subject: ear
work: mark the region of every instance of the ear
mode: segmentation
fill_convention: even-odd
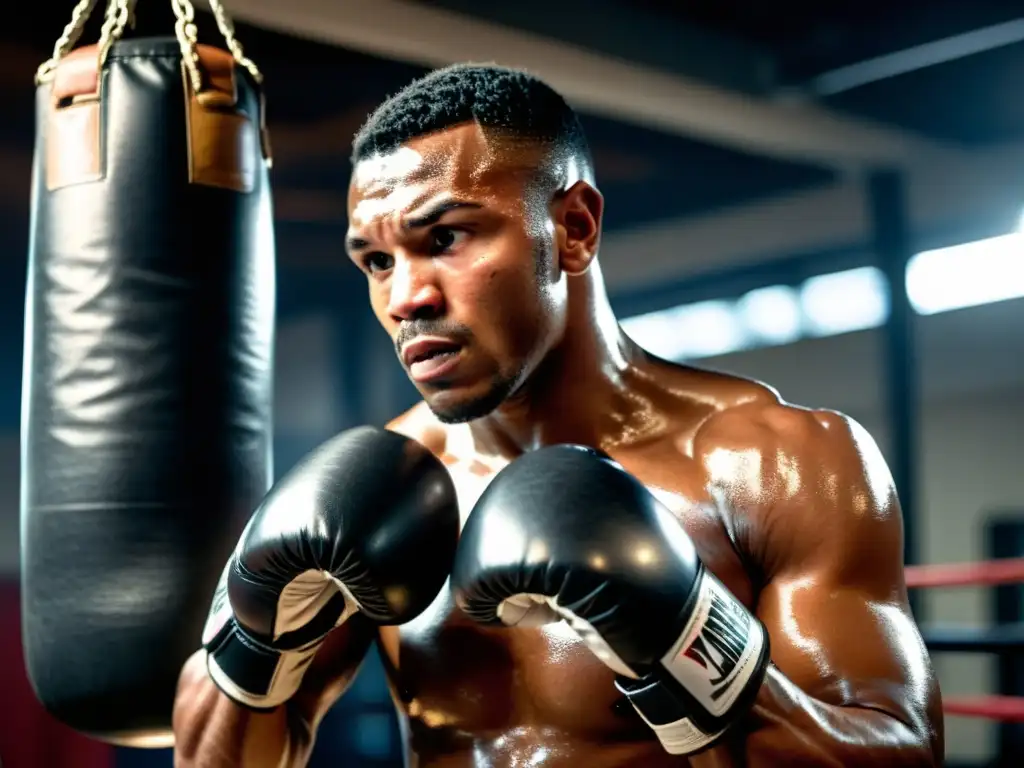
[[[590,183],[580,180],[556,199],[553,219],[555,224],[560,268],[571,276],[585,273],[592,263],[598,252],[604,203],[602,194]]]

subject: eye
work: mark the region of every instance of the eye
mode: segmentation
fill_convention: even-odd
[[[430,231],[428,247],[430,255],[439,255],[450,252],[463,242],[464,239],[469,236],[467,232],[449,227],[436,227]]]
[[[368,272],[373,273],[390,270],[394,264],[394,260],[391,255],[381,252],[371,252],[364,257],[364,266]]]

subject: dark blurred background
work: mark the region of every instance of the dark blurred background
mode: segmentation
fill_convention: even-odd
[[[379,101],[431,67],[468,59],[528,67],[560,90],[583,113],[608,206],[602,260],[616,308],[630,334],[657,353],[764,379],[791,401],[847,411],[879,439],[894,469],[907,512],[908,562],[949,562],[1024,554],[1024,458],[1020,445],[1024,417],[1024,4],[1015,0],[835,0],[830,3],[618,0],[520,0],[514,3],[293,0],[227,0],[246,51],[265,72],[273,147],[279,283],[275,461],[279,475],[316,444],[349,425],[387,420],[414,402],[414,393],[366,305],[364,280],[345,260],[342,246],[350,137]],[[170,753],[82,746],[34,708],[24,681],[17,616],[19,412],[35,71],[69,19],[73,2],[9,3],[8,23],[0,26],[0,244],[0,638],[0,696],[6,698],[0,736],[30,757],[26,766],[170,766]],[[398,730],[375,658],[322,726],[313,766],[399,766]],[[1020,731],[983,720],[948,719],[949,765],[1020,765]],[[943,693],[1024,693],[1014,661],[978,655],[936,655]],[[998,611],[991,589],[930,593],[916,605],[919,621],[987,625],[1020,612],[1019,588]],[[169,2],[140,0],[137,34],[171,32]],[[201,13],[202,40],[222,43],[210,16]],[[83,42],[95,41],[99,24],[92,23]]]

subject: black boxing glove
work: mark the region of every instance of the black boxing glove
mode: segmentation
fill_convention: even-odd
[[[209,675],[219,688],[234,701],[252,709],[269,710],[289,700],[298,689],[304,673],[327,634],[357,612],[382,625],[406,623],[425,610],[445,585],[455,554],[460,522],[453,483],[445,467],[419,443],[385,430],[365,427],[343,432],[311,453],[273,488],[252,517],[226,567],[216,593],[203,637]]]
[[[634,478],[602,453],[575,446],[555,446],[526,454],[501,471],[480,498],[463,529],[451,581],[456,605],[480,623],[531,626],[562,618],[606,665],[617,673],[616,684],[671,754],[689,754],[710,746],[751,707],[770,661],[766,628],[704,567],[682,525]]]

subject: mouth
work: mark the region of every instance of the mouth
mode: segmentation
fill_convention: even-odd
[[[450,340],[435,338],[425,338],[408,343],[402,350],[402,359],[412,379],[418,382],[423,382],[437,378],[451,371],[458,362],[462,346]]]

